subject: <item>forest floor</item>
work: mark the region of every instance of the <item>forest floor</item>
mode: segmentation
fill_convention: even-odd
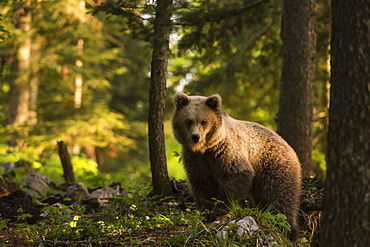
[[[195,212],[194,204],[175,197],[169,200],[168,198],[163,199],[145,197],[137,198],[129,197],[110,202],[113,206],[108,209],[93,213],[72,205],[68,206],[52,206],[38,203],[17,184],[6,178],[1,177],[0,182],[0,246],[145,246],[263,246],[261,238],[266,237],[266,232],[283,232],[287,223],[271,215],[265,216],[259,212],[256,216],[259,225],[263,225],[268,229],[257,237],[252,237],[247,240],[234,237],[225,242],[217,240],[216,233],[224,224],[212,226],[201,222],[201,216]],[[305,235],[304,240],[298,246],[317,246],[317,233],[321,216],[319,211],[301,214],[301,220],[304,225]],[[315,189],[305,195],[306,199],[321,197]],[[231,214],[225,218],[241,218],[245,211]],[[274,239],[286,238],[274,235]],[[273,242],[264,246],[273,246]],[[279,246],[294,246],[289,244]]]
[[[8,226],[1,229],[1,223],[0,225],[0,246],[71,246],[121,246],[125,245],[132,246],[168,246],[168,239],[185,234],[187,233],[184,227],[178,227],[170,229],[142,229],[135,231],[126,231],[116,234],[112,234],[109,238],[105,238],[98,241],[91,241],[94,239],[82,240],[78,239],[72,240],[61,241],[57,239],[40,241],[34,245],[30,243],[26,240],[27,235],[20,232],[18,228],[28,225],[37,224],[43,221],[42,212],[41,213],[42,206],[36,204],[31,196],[24,191],[19,189],[18,184],[7,184],[3,181],[0,181],[0,190],[5,196],[0,197],[0,216],[8,221]],[[23,219],[25,220],[20,219],[20,215],[29,215]],[[44,227],[53,227],[52,225]],[[90,217],[89,214],[84,215]]]

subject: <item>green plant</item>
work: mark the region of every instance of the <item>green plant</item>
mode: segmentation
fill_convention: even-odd
[[[21,235],[23,235],[29,244],[38,242],[44,240],[74,241],[79,240],[85,240],[90,238],[97,239],[107,236],[112,233],[111,228],[107,226],[103,220],[95,220],[89,216],[83,215],[84,207],[80,206],[66,206],[61,204],[57,207],[44,204],[39,204],[43,206],[42,215],[46,218],[36,224],[30,225],[26,223],[20,223],[16,225]],[[30,215],[24,214],[19,217],[22,218],[30,217]]]
[[[174,151],[173,154],[174,157],[178,158],[178,163],[181,163],[182,160],[181,155],[178,151]]]
[[[192,222],[191,232],[189,235],[189,237],[185,240],[185,244],[189,244],[197,242],[199,242],[198,239],[202,239],[206,234],[208,232],[209,232],[208,228],[205,226],[203,222],[205,219],[202,212],[196,210],[192,213],[192,217],[191,224]],[[204,212],[207,213],[209,212]]]
[[[212,222],[202,239],[203,242],[208,242],[213,246],[256,246],[257,241],[260,243],[264,243],[271,246],[292,246],[292,244],[286,237],[290,230],[290,228],[285,215],[278,213],[273,213],[272,206],[264,209],[257,207],[248,207],[249,201],[241,204],[232,200],[229,213],[224,216],[223,219],[216,224]],[[236,221],[246,216],[250,216],[258,222],[259,230],[252,235],[239,235],[237,234],[239,226],[234,223],[228,223],[233,219]],[[226,225],[228,226],[227,233],[224,238],[220,238],[219,231]]]
[[[5,219],[1,218],[1,213],[0,215],[0,229],[5,229],[9,226],[8,225],[9,220],[7,219]]]
[[[313,177],[306,179],[303,180],[303,185],[302,187],[303,191],[308,192],[323,190],[324,189],[320,188],[321,179],[316,176],[314,177]]]

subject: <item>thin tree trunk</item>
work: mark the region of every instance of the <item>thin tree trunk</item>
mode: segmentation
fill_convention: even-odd
[[[74,104],[75,108],[80,108],[82,103],[82,93],[83,79],[82,74],[77,74],[75,78],[75,85],[74,100]],[[77,45],[77,54],[81,56],[83,55],[83,51],[84,41],[83,39],[79,39]],[[83,62],[81,60],[77,60],[76,62],[76,66],[80,68],[83,66]]]
[[[15,26],[20,32],[20,36],[18,40],[11,71],[9,110],[9,123],[12,124],[22,125],[27,123],[29,115],[29,79],[30,69],[31,47],[30,28],[31,30],[31,14],[30,9],[31,1],[27,0],[21,8],[15,10],[14,17]],[[12,146],[16,146],[18,137],[18,133],[13,133],[9,144]]]
[[[75,85],[74,100],[74,104],[75,108],[80,108],[82,104],[82,101],[83,77],[81,73],[78,73],[75,78]],[[78,10],[76,13],[81,23],[85,23],[86,21],[85,15],[86,13],[86,6],[85,8],[86,3],[85,0],[79,0],[79,3]],[[83,56],[84,52],[84,39],[80,38],[77,42],[77,55],[79,56]],[[80,71],[83,66],[83,62],[79,59],[76,60],[76,65],[79,69]]]
[[[167,168],[164,135],[164,114],[166,91],[166,79],[168,59],[169,49],[169,41],[171,25],[172,0],[158,0],[156,8],[156,18],[154,24],[153,50],[151,68],[151,76],[149,96],[149,115],[148,117],[149,131],[148,135],[149,139],[149,146],[151,170],[152,176],[153,190],[155,194],[167,195],[171,194],[171,190]]]
[[[315,23],[315,0],[302,1],[298,0],[285,0],[283,7],[282,34],[283,47],[282,48],[282,76],[281,80],[279,110],[277,120],[277,132],[293,147],[297,154],[302,165],[304,177],[308,177],[311,172],[312,133],[313,101],[313,86],[315,67],[315,54],[316,38],[314,29]]]
[[[39,83],[39,78],[37,74],[35,73],[30,81],[30,85],[29,102],[29,106],[28,123],[31,125],[36,125],[38,120],[37,119],[37,102]]]
[[[348,0],[346,1],[332,1],[331,77],[329,120],[327,168],[327,176],[324,194],[324,204],[322,228],[320,238],[320,245],[325,247],[370,246],[370,34],[369,30],[370,16],[370,0]]]
[[[76,109],[81,108],[82,104],[83,96],[83,76],[80,72],[76,74],[75,79],[74,103],[74,106]],[[85,15],[86,11],[85,6],[85,0],[79,0],[79,8],[77,12],[75,13],[78,15],[81,22],[79,25],[80,25],[85,22]],[[84,39],[80,38],[77,42],[77,55],[81,57],[83,56],[84,52]],[[75,143],[72,148],[72,153],[77,154],[81,153],[81,147],[80,143]],[[76,65],[81,72],[83,66],[83,62],[79,59],[76,60]]]

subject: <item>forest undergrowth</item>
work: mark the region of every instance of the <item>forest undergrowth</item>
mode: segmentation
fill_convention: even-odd
[[[35,216],[28,214],[19,214],[16,220],[12,221],[0,217],[0,246],[317,246],[317,238],[321,213],[317,212],[301,213],[301,238],[294,244],[288,240],[290,227],[283,214],[275,214],[269,209],[262,210],[258,208],[253,208],[235,203],[228,214],[211,223],[205,223],[204,213],[196,210],[195,203],[178,196],[164,197],[150,195],[151,185],[137,184],[120,196],[108,199],[100,212],[87,212],[85,206],[74,204],[68,206],[63,203],[59,203],[52,205],[35,201],[40,209],[40,219],[35,222],[27,220]],[[258,224],[258,230],[250,235],[238,235],[238,225],[228,223],[232,220],[239,220],[246,216],[252,216]],[[316,188],[314,184],[305,185],[305,194],[315,193]],[[227,233],[220,238],[220,230],[228,224]]]

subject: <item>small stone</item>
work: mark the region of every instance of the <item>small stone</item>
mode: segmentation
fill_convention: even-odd
[[[226,237],[229,231],[227,231],[229,227],[228,225],[233,224],[235,224],[239,226],[237,230],[237,234],[240,236],[246,236],[244,235],[252,236],[259,228],[255,220],[250,216],[247,216],[242,219],[237,221],[233,220],[227,223],[229,224],[225,226],[217,233],[217,237],[221,239],[227,238]]]

